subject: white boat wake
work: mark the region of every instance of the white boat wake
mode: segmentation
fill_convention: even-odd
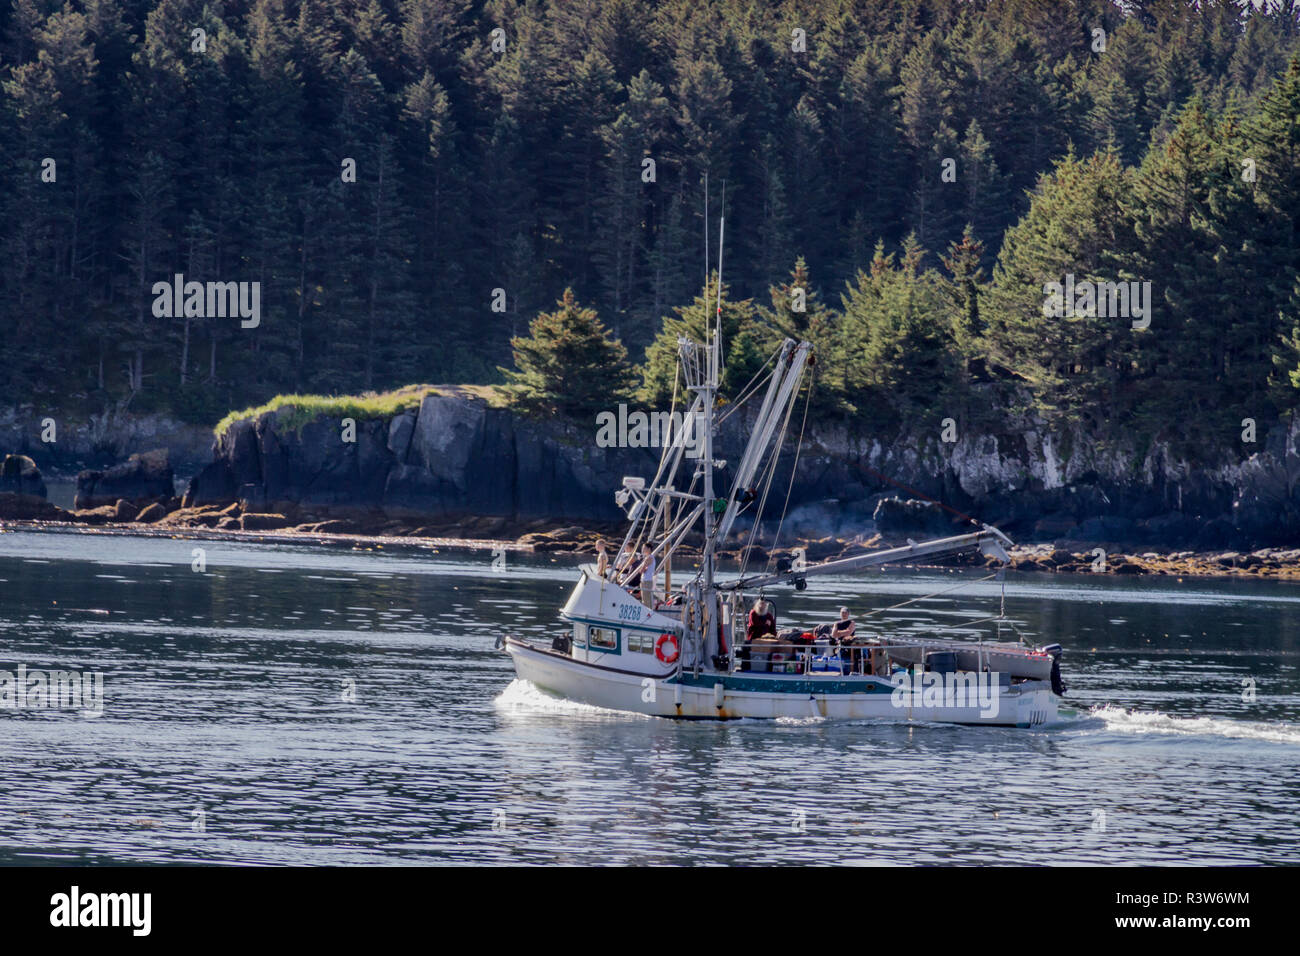
[[[1100,720],[1106,730],[1135,735],[1158,734],[1253,740],[1297,746],[1300,742],[1300,726],[1282,722],[1248,721],[1211,717],[1176,717],[1156,711],[1130,710],[1110,704],[1079,712],[1072,720],[1064,716],[1045,729],[1062,730],[1079,721]],[[502,711],[576,715],[623,720],[650,720],[649,715],[600,707],[548,694],[526,680],[514,679],[493,702]],[[813,726],[826,722],[824,717],[779,717],[774,724],[790,726]]]
[[[546,693],[529,681],[516,678],[494,700],[494,705],[500,710],[515,712],[537,712],[638,720],[650,720],[649,715],[600,707]]]
[[[1090,716],[1104,721],[1107,730],[1136,734],[1169,734],[1187,736],[1212,736],[1263,741],[1295,745],[1300,745],[1300,726],[1283,722],[1245,721],[1214,717],[1175,717],[1156,711],[1132,711],[1112,705],[1105,705],[1092,710]]]

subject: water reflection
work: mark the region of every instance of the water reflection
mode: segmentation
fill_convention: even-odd
[[[1300,591],[1278,583],[1008,577],[1007,612],[1023,632],[1062,643],[1075,716],[1045,731],[816,721],[679,723],[605,712],[549,698],[513,680],[509,661],[492,647],[499,632],[544,637],[571,582],[571,562],[514,558],[504,576],[491,571],[489,556],[206,544],[206,572],[191,571],[193,541],[44,533],[0,534],[0,665],[95,670],[105,674],[105,715],[92,721],[60,711],[5,711],[0,755],[9,783],[0,799],[0,862],[65,859],[89,862],[365,863],[396,862],[732,863],[833,862],[1239,863],[1297,862],[1300,828],[1292,809],[1300,795]],[[861,613],[949,586],[956,576],[932,572],[818,582],[803,594],[775,594],[782,622],[827,620],[842,603]],[[872,618],[917,631],[985,616],[1001,596],[996,581]],[[1255,701],[1243,699],[1243,681],[1254,681]]]

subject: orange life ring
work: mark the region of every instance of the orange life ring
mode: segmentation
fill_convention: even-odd
[[[679,655],[679,651],[676,637],[671,634],[663,633],[657,639],[655,645],[655,652],[656,656],[662,663],[669,664],[674,663],[677,659]],[[671,649],[668,653],[664,649],[665,645],[671,645]]]

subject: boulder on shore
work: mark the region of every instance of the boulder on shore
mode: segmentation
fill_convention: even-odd
[[[7,454],[0,463],[0,492],[9,492],[21,495],[30,495],[43,499],[47,497],[47,490],[40,471],[31,458],[23,455]]]
[[[0,520],[14,520],[69,521],[74,519],[70,513],[49,503],[44,497],[32,494],[24,494],[7,491],[0,491]]]
[[[135,521],[142,523],[152,523],[162,519],[167,513],[166,508],[160,504],[156,503],[146,507],[136,516]]]
[[[72,521],[93,526],[97,526],[115,522],[117,513],[115,505],[103,505],[94,508],[86,509],[78,509],[74,512]]]
[[[87,470],[78,474],[74,507],[79,510],[92,510],[107,505],[115,505],[120,499],[140,506],[174,496],[174,477],[166,448],[132,455],[127,461],[105,470]]]

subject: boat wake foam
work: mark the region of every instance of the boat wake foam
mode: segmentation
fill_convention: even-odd
[[[811,726],[821,724],[827,722],[825,717],[809,715],[805,717],[783,716],[775,718],[775,724],[783,726]],[[771,723],[774,721],[762,721],[766,723]]]
[[[1280,722],[1258,722],[1209,717],[1192,718],[1171,716],[1157,711],[1132,711],[1110,704],[1092,709],[1090,716],[1104,721],[1107,730],[1138,734],[1170,734],[1188,736],[1213,736],[1300,745],[1300,727]]]
[[[607,718],[615,718],[637,720],[653,719],[647,715],[604,708],[551,695],[529,681],[516,678],[494,700],[494,705],[500,710],[557,713],[572,715],[577,714]]]

